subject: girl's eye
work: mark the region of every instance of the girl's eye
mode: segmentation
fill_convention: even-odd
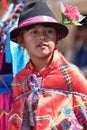
[[[54,32],[55,31],[51,29],[47,29],[46,33],[47,32],[49,34],[53,34]]]
[[[30,35],[34,36],[38,34],[38,31],[36,30],[30,30],[29,33]]]
[[[51,30],[47,30],[48,33],[53,33],[53,31]]]

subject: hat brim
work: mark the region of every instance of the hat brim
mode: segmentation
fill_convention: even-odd
[[[18,27],[14,29],[10,32],[10,40],[19,44],[17,41],[18,36],[19,36],[21,31],[25,29],[25,27],[30,27],[37,24],[40,24],[53,27],[56,29],[59,36],[59,40],[60,40],[66,37],[68,33],[68,28],[64,25],[60,23],[52,22],[38,22],[40,23],[36,22],[38,23],[34,23],[31,25],[27,25],[20,27]]]

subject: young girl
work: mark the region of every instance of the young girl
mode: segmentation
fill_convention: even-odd
[[[11,33],[11,40],[18,42],[19,45],[27,49],[29,53],[30,59],[29,63],[26,66],[22,71],[18,72],[13,81],[12,87],[13,87],[14,98],[15,98],[10,114],[8,130],[77,130],[75,129],[82,130],[87,130],[87,82],[83,75],[75,65],[70,64],[56,48],[58,41],[65,37],[68,33],[68,29],[62,24],[57,22],[56,18],[46,4],[42,2],[36,2],[26,6],[21,15],[19,19],[18,27],[14,29]]]

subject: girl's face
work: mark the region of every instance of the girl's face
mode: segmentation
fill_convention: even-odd
[[[42,58],[49,56],[54,50],[56,45],[57,40],[57,36],[56,29],[52,27],[47,27],[40,25],[34,25],[33,27],[29,29],[24,31],[23,34],[23,43],[29,52],[29,54],[31,58],[35,57]]]

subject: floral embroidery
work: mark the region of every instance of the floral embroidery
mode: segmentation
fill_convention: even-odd
[[[87,112],[86,112],[84,107],[83,104],[80,104],[79,108],[81,108],[79,109],[83,111],[83,116],[86,117],[87,117]]]
[[[77,125],[78,123],[77,119],[73,119],[75,118],[71,119],[71,123],[74,125]]]
[[[76,125],[78,125],[78,123],[77,119],[73,119],[75,118],[71,119],[71,123],[73,126],[72,130],[80,130],[82,126],[80,124],[80,128]]]
[[[67,117],[72,115],[72,110],[67,106],[66,105],[63,109],[63,113],[64,113],[66,117],[67,115]]]
[[[73,130],[82,130],[78,127],[76,126],[71,129]]]
[[[68,120],[64,120],[61,122],[61,126],[63,130],[66,130],[70,128],[70,122],[66,121]]]
[[[79,107],[81,110],[85,110],[85,109],[83,105],[81,103]]]

